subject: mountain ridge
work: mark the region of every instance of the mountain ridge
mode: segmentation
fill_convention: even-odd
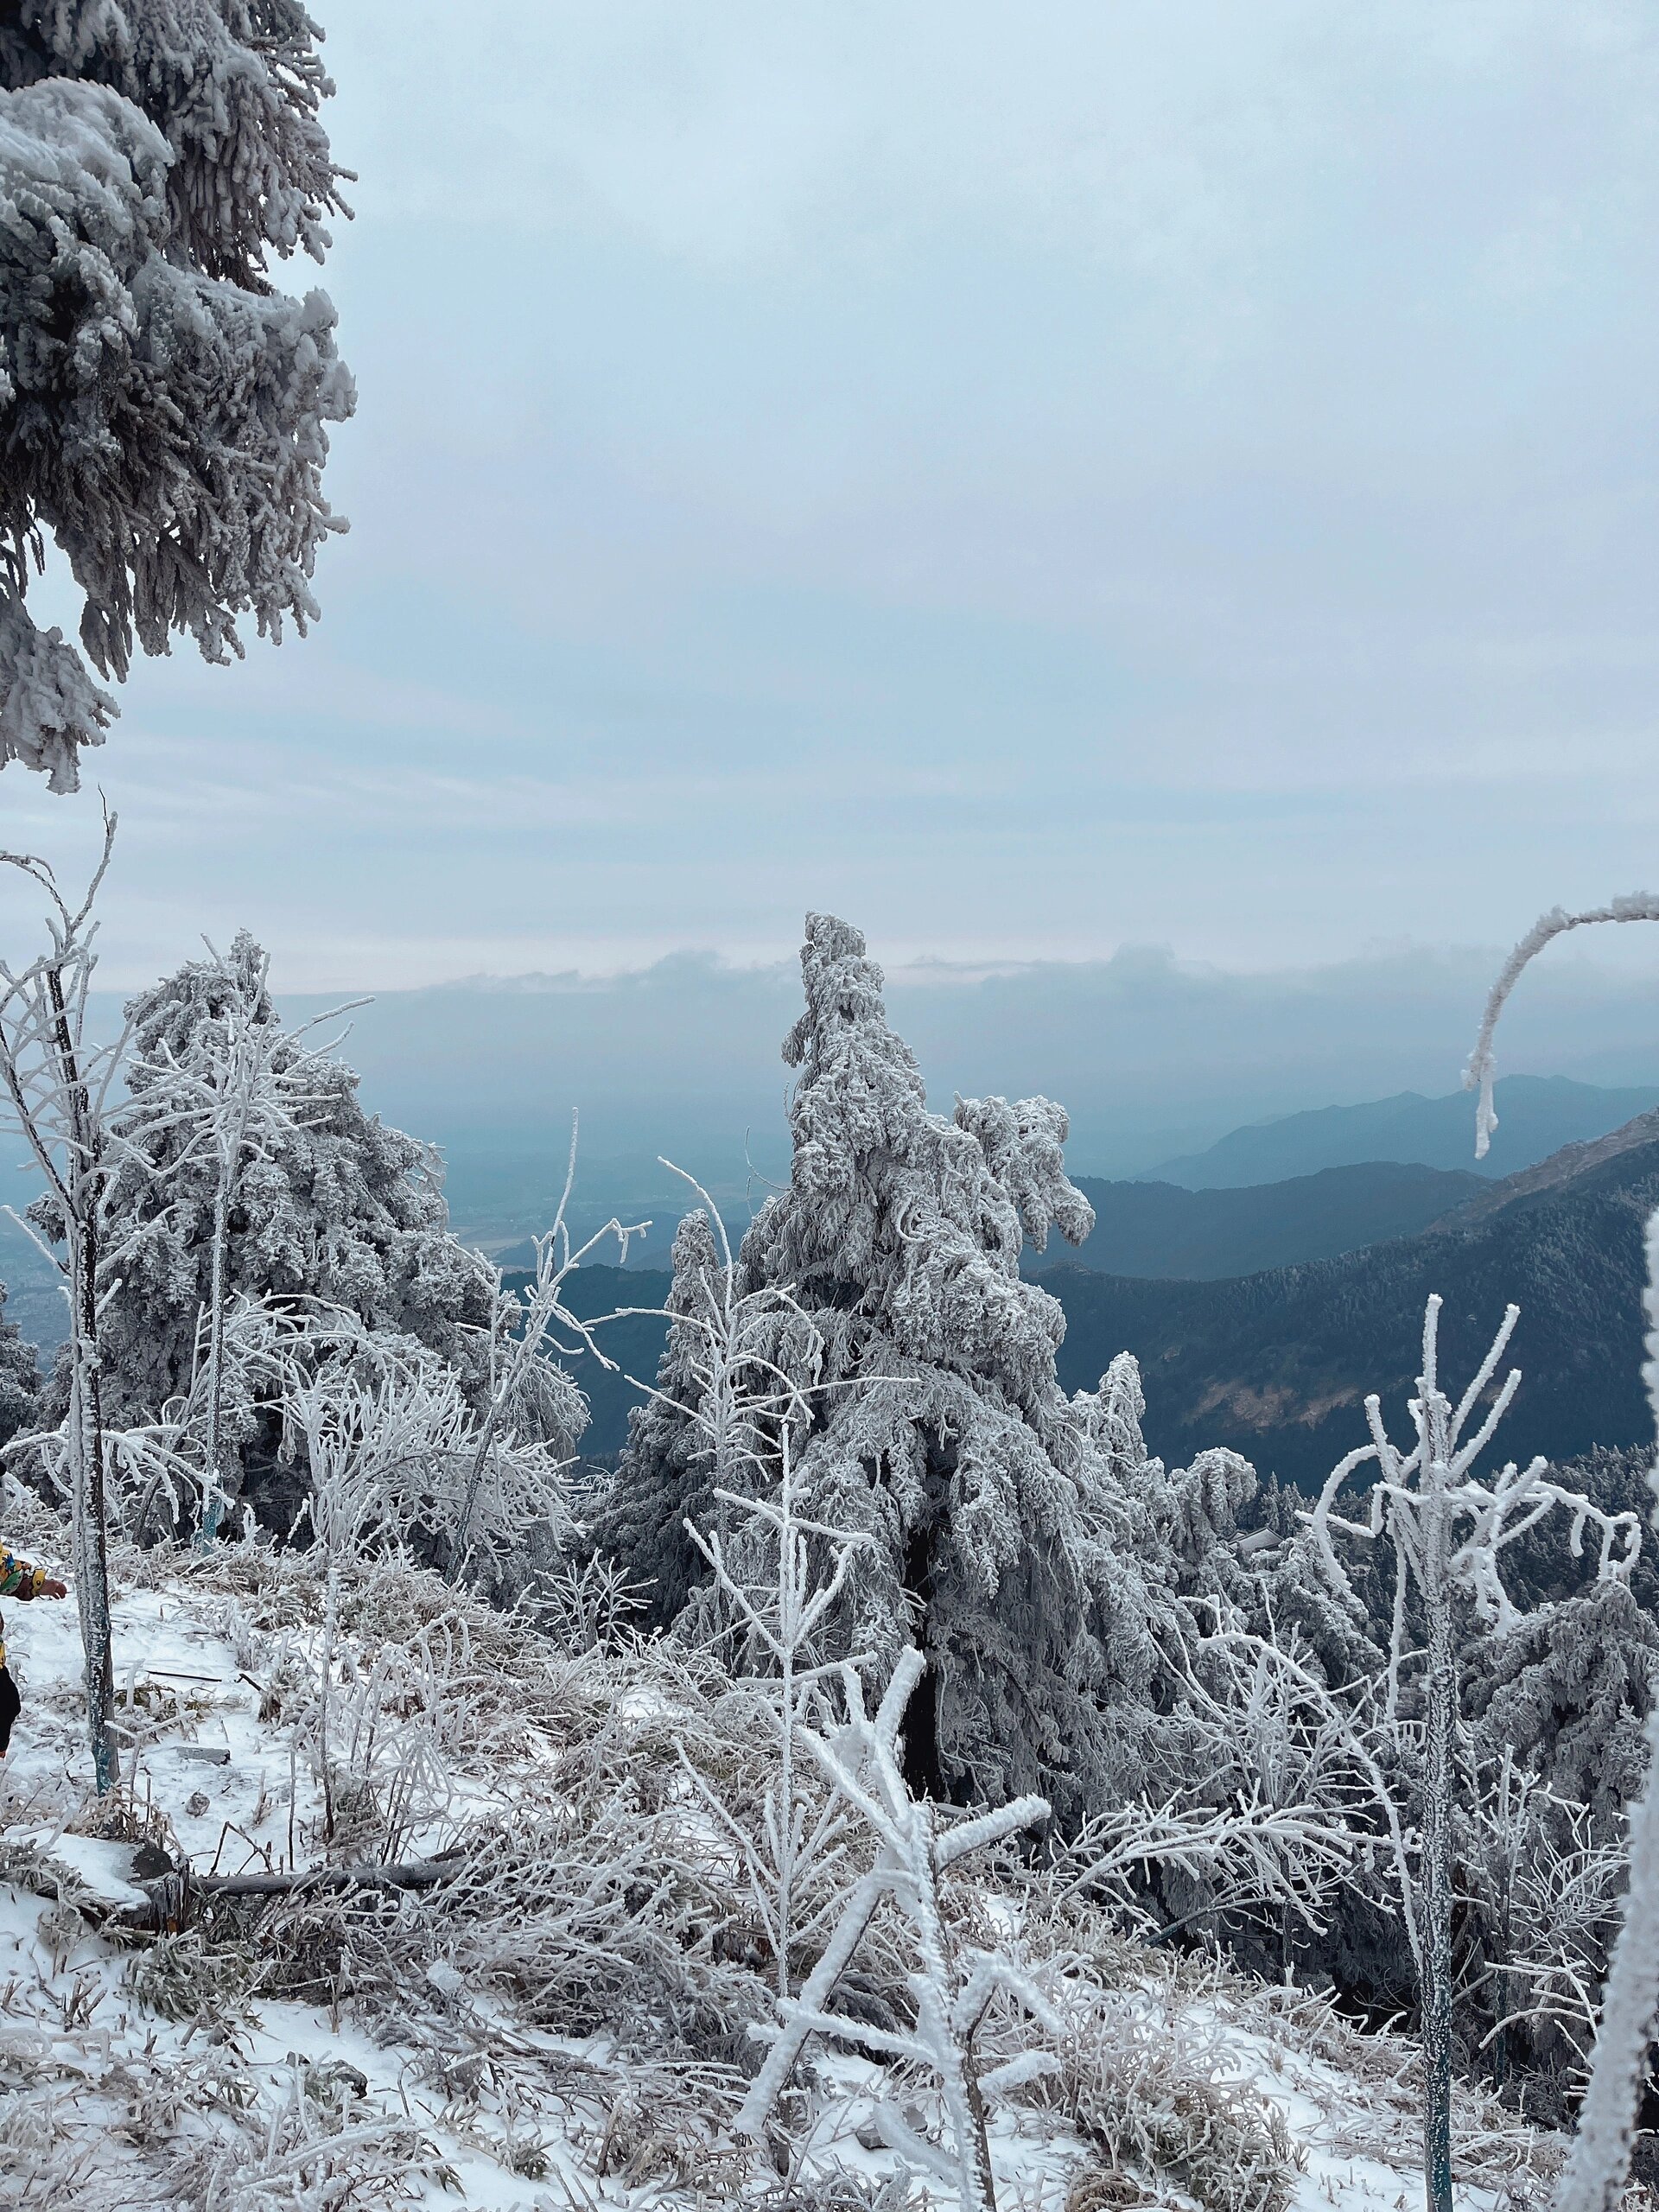
[[[1474,1160],[1473,1097],[1461,1090],[1433,1097],[1409,1090],[1381,1100],[1315,1109],[1237,1128],[1205,1149],[1153,1165],[1134,1179],[1170,1182],[1191,1189],[1239,1188],[1288,1179],[1326,1167],[1375,1161],[1404,1161],[1445,1169],[1466,1169],[1496,1181],[1544,1160],[1571,1143],[1593,1141],[1659,1105],[1659,1087],[1602,1087],[1566,1077],[1518,1075],[1500,1078],[1494,1090],[1499,1120],[1486,1160]]]
[[[1498,1446],[1507,1455],[1568,1459],[1599,1445],[1618,1448],[1647,1440],[1652,1422],[1642,1382],[1645,1219],[1659,1201],[1659,1116],[1647,1115],[1540,1174],[1527,1169],[1470,1201],[1466,1216],[1353,1252],[1216,1282],[1109,1276],[1064,1261],[1033,1276],[1059,1300],[1068,1320],[1058,1366],[1067,1389],[1091,1387],[1117,1350],[1132,1351],[1142,1363],[1149,1445],[1173,1463],[1207,1446],[1226,1446],[1306,1489],[1367,1435],[1362,1401],[1376,1390],[1397,1434],[1419,1370],[1422,1307],[1431,1290],[1442,1294],[1441,1340],[1448,1377],[1459,1385],[1477,1367],[1509,1301],[1522,1309],[1508,1359],[1524,1378]]]
[[[1110,1180],[1079,1174],[1073,1179],[1095,1209],[1096,1227],[1075,1252],[1025,1255],[1027,1275],[1052,1258],[1065,1258],[1103,1272],[1154,1279],[1211,1280],[1241,1276],[1275,1266],[1335,1255],[1421,1230],[1482,1192],[1484,1181],[1471,1173],[1383,1160],[1328,1168],[1271,1184],[1192,1190],[1179,1185],[1141,1179]]]

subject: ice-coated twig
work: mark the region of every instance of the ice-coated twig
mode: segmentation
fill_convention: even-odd
[[[720,1533],[684,1523],[690,1540],[709,1562],[733,1619],[764,1671],[760,1688],[777,1732],[779,1767],[764,1796],[759,1837],[734,1818],[682,1753],[683,1761],[720,1824],[738,1847],[753,1902],[773,1950],[779,1996],[786,1999],[791,1990],[791,1954],[822,1923],[823,1910],[801,1921],[800,1891],[810,1875],[825,1873],[843,1854],[847,1823],[834,1795],[816,1808],[799,1785],[795,1756],[817,1686],[836,1669],[818,1657],[818,1630],[837,1602],[865,1540],[799,1516],[795,1501],[798,1478],[789,1427],[779,1432],[776,1496],[742,1496],[718,1487],[713,1496],[770,1535],[775,1569],[772,1578],[753,1582],[734,1569]],[[828,1548],[828,1573],[815,1576],[808,1538],[817,1538]]]
[[[603,1369],[614,1371],[616,1363],[603,1352],[594,1332],[615,1314],[588,1320],[577,1316],[564,1301],[568,1281],[609,1238],[616,1239],[619,1264],[625,1264],[632,1240],[650,1230],[649,1221],[625,1224],[614,1216],[578,1245],[573,1240],[566,1220],[578,1162],[579,1118],[573,1113],[566,1177],[550,1228],[533,1239],[533,1275],[518,1313],[518,1323],[503,1357],[499,1332],[492,1342],[488,1399],[473,1444],[448,1567],[452,1580],[461,1575],[474,1553],[478,1503],[487,1470],[499,1465],[504,1448],[504,1435],[522,1401],[527,1380],[549,1349],[569,1358],[580,1351],[591,1354]],[[500,1272],[478,1255],[479,1265],[490,1272],[496,1310],[512,1313],[514,1307],[503,1291]]]
[[[1477,1375],[1454,1410],[1439,1389],[1437,1337],[1440,1298],[1433,1294],[1425,1310],[1424,1371],[1409,1408],[1416,1441],[1404,1452],[1389,1441],[1375,1395],[1364,1401],[1373,1441],[1350,1452],[1330,1473],[1313,1508],[1299,1516],[1311,1529],[1322,1567],[1336,1592],[1355,1609],[1361,1604],[1332,1541],[1333,1532],[1363,1540],[1387,1534],[1406,1567],[1418,1576],[1426,1562],[1425,1534],[1431,1516],[1445,1516],[1446,1567],[1452,1583],[1472,1600],[1481,1618],[1503,1634],[1522,1618],[1501,1580],[1501,1554],[1558,1506],[1570,1514],[1569,1548],[1580,1556],[1586,1524],[1593,1525],[1599,1535],[1598,1580],[1627,1580],[1641,1551],[1642,1531],[1635,1512],[1607,1512],[1584,1494],[1549,1479],[1548,1461],[1538,1456],[1523,1468],[1511,1461],[1485,1481],[1470,1473],[1520,1386],[1520,1370],[1510,1370],[1473,1437],[1463,1434],[1512,1334],[1520,1308],[1510,1305]],[[1346,1519],[1333,1510],[1343,1487],[1358,1468],[1372,1459],[1378,1463],[1367,1522]],[[1390,1655],[1396,1688],[1401,1650],[1397,1631]]]
[[[900,1655],[874,1715],[868,1713],[858,1669],[845,1662],[838,1669],[847,1718],[838,1728],[800,1726],[799,1739],[840,1802],[871,1829],[879,1848],[874,1864],[850,1891],[838,1924],[800,1993],[780,2002],[781,2026],[737,2117],[738,2133],[758,2139],[808,2040],[816,2033],[876,2047],[928,2069],[938,2080],[950,2139],[949,2152],[924,2140],[896,2114],[881,2109],[876,2121],[887,2143],[953,2183],[965,2212],[996,2212],[985,2127],[984,2097],[1025,2082],[1051,2063],[1040,2050],[1020,2055],[980,2080],[973,2061],[972,2035],[993,1996],[1002,1991],[1052,2031],[1055,2023],[1046,2001],[1012,1960],[982,1953],[956,1957],[939,1912],[938,1883],[943,1867],[971,1850],[985,1848],[1047,1818],[1046,1801],[1027,1796],[986,1813],[941,1838],[930,1800],[912,1798],[900,1769],[899,1733],[906,1709],[926,1669],[922,1655],[911,1646]],[[913,2031],[891,2033],[832,2009],[835,1993],[884,1901],[890,1903],[910,1942],[917,1968],[910,1978],[917,2011]]]
[[[1388,1538],[1395,1555],[1395,1597],[1387,1673],[1387,1719],[1396,1719],[1408,1579],[1421,1594],[1427,1630],[1426,1732],[1421,1878],[1414,1952],[1421,1995],[1426,2052],[1426,2175],[1430,2212],[1451,2212],[1452,1827],[1459,1696],[1452,1617],[1454,1595],[1462,1592],[1501,1635],[1521,1618],[1499,1573],[1501,1552],[1559,1504],[1572,1513],[1571,1544],[1579,1552],[1586,1521],[1595,1521],[1601,1533],[1600,1580],[1626,1579],[1641,1548],[1641,1530],[1635,1513],[1607,1514],[1585,1496],[1550,1481],[1541,1457],[1521,1470],[1513,1461],[1487,1482],[1471,1472],[1520,1386],[1520,1371],[1511,1369],[1472,1434],[1466,1434],[1514,1331],[1519,1309],[1510,1305],[1476,1375],[1455,1407],[1440,1384],[1438,1341],[1440,1298],[1431,1294],[1425,1309],[1421,1370],[1409,1409],[1415,1442],[1405,1452],[1390,1440],[1376,1395],[1364,1402],[1372,1442],[1349,1454],[1330,1475],[1312,1511],[1301,1516],[1312,1530],[1319,1559],[1336,1591],[1352,1605],[1359,1602],[1332,1541],[1333,1529],[1357,1540]],[[1369,1518],[1363,1524],[1335,1515],[1333,1506],[1344,1480],[1370,1459],[1377,1462]],[[1390,1821],[1403,1897],[1409,1897],[1402,1823]]]
[[[1498,1126],[1492,1096],[1495,1071],[1493,1040],[1496,1027],[1506,1002],[1524,969],[1556,936],[1591,924],[1659,920],[1659,894],[1636,893],[1616,897],[1605,906],[1572,913],[1559,906],[1544,912],[1513,949],[1490,993],[1475,1044],[1463,1077],[1465,1089],[1478,1090],[1476,1158],[1485,1157],[1492,1132]]]

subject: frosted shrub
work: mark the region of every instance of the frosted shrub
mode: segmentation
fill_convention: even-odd
[[[1568,1513],[1575,1552],[1588,1525],[1599,1547],[1599,1573],[1611,1580],[1628,1574],[1642,1541],[1634,1515],[1610,1514],[1550,1479],[1541,1458],[1522,1469],[1512,1462],[1484,1481],[1472,1471],[1520,1386],[1520,1370],[1512,1369],[1483,1412],[1483,1402],[1519,1315],[1511,1305],[1478,1372],[1455,1406],[1440,1385],[1438,1356],[1439,1297],[1431,1296],[1425,1313],[1422,1373],[1409,1408],[1415,1441],[1404,1451],[1389,1439],[1376,1395],[1364,1402],[1372,1441],[1349,1454],[1332,1472],[1307,1521],[1331,1582],[1357,1611],[1361,1605],[1332,1539],[1389,1541],[1395,1558],[1395,1610],[1387,1672],[1387,1718],[1397,1719],[1402,1674],[1408,1655],[1407,1601],[1415,1591],[1427,1631],[1423,1671],[1422,1829],[1421,1879],[1414,1901],[1400,1817],[1393,1825],[1395,1855],[1422,2004],[1427,2069],[1426,2163],[1430,2212],[1451,2212],[1454,1824],[1461,1796],[1455,1748],[1460,1712],[1453,1606],[1460,1599],[1501,1632],[1520,1618],[1503,1578],[1503,1551],[1557,1507]],[[1377,1469],[1366,1522],[1346,1521],[1333,1510],[1343,1484],[1358,1466],[1374,1459]]]

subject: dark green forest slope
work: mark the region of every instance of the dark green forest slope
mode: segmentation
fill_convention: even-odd
[[[1096,1211],[1096,1229],[1073,1255],[1077,1263],[1106,1273],[1162,1279],[1217,1280],[1337,1255],[1419,1230],[1488,1185],[1472,1173],[1381,1160],[1330,1168],[1273,1184],[1192,1191],[1173,1183],[1075,1179]],[[1036,1255],[1027,1255],[1032,1268],[1044,1264]]]
[[[1442,1294],[1442,1370],[1454,1384],[1473,1370],[1510,1300],[1522,1309],[1510,1351],[1525,1378],[1504,1432],[1509,1453],[1565,1459],[1598,1446],[1619,1446],[1648,1440],[1652,1427],[1640,1380],[1644,1218],[1659,1200],[1659,1134],[1646,1117],[1629,1133],[1566,1153],[1482,1194],[1425,1232],[1344,1255],[1222,1282],[1156,1281],[1106,1275],[1065,1262],[1041,1270],[1039,1278],[1061,1301],[1068,1319],[1059,1370],[1069,1389],[1092,1385],[1116,1351],[1135,1351],[1144,1369],[1148,1444],[1171,1461],[1184,1461],[1205,1445],[1227,1445],[1305,1488],[1366,1436],[1363,1397],[1379,1390],[1395,1434],[1406,1434],[1405,1402],[1419,1369],[1421,1311],[1430,1291]]]
[[[1389,1171],[1335,1185],[1321,1174],[1256,1191],[1182,1192],[1166,1186],[1084,1184],[1103,1217],[1078,1255],[1030,1256],[1036,1278],[1061,1301],[1068,1323],[1058,1368],[1067,1389],[1093,1386],[1114,1353],[1128,1348],[1143,1364],[1151,1447],[1174,1463],[1207,1445],[1227,1445],[1304,1488],[1365,1436],[1363,1397],[1381,1391],[1397,1434],[1405,1433],[1405,1399],[1418,1372],[1422,1306],[1432,1289],[1446,1300],[1440,1334],[1452,1380],[1473,1369],[1510,1299],[1522,1308],[1512,1350],[1525,1380],[1507,1427],[1507,1452],[1565,1459],[1592,1448],[1647,1442],[1651,1428],[1640,1380],[1643,1220],[1659,1199],[1659,1114],[1589,1145],[1567,1147],[1539,1166],[1484,1186],[1425,1229],[1338,1254],[1222,1280],[1156,1280],[1154,1268],[1213,1263],[1232,1238],[1235,1251],[1344,1234],[1395,1203],[1406,1212],[1468,1187],[1464,1177],[1413,1168],[1389,1198]],[[669,1287],[666,1272],[593,1266],[570,1279],[572,1309],[591,1319],[623,1306],[659,1307]],[[585,1451],[603,1457],[620,1448],[638,1390],[584,1354],[570,1363],[594,1409]],[[664,1324],[648,1313],[611,1323],[601,1337],[608,1356],[641,1381],[653,1380]],[[1091,1262],[1102,1248],[1133,1255],[1141,1274],[1104,1272]],[[1236,1219],[1207,1205],[1182,1223],[1182,1200],[1241,1202]],[[1136,1187],[1152,1194],[1141,1211],[1108,1210]]]

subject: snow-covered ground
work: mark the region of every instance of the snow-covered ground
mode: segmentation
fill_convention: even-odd
[[[741,1888],[686,1783],[681,1752],[741,1798],[743,1729],[720,1684],[645,1646],[607,1656],[564,1650],[410,1567],[365,1577],[346,1592],[341,1660],[330,1687],[334,1840],[319,1773],[315,1687],[321,1594],[305,1560],[226,1546],[213,1555],[118,1554],[114,1649],[130,1772],[115,1808],[90,1802],[73,1603],[8,1608],[8,1639],[25,1701],[0,1800],[0,2203],[101,2212],[131,2204],[217,2211],[457,2202],[489,2211],[607,2205],[951,2206],[950,2190],[908,2175],[870,2127],[872,2096],[886,2093],[937,2130],[925,2082],[892,2082],[868,2055],[822,2050],[791,2120],[793,2153],[765,2159],[734,2145],[729,2124],[770,2005]],[[993,2113],[990,2133],[1001,2205],[1049,2212],[1167,2202],[1219,2212],[1389,2212],[1421,2202],[1414,2051],[1408,2042],[1357,2033],[1305,1991],[1255,1988],[1205,1962],[1143,1949],[1087,1917],[1033,1935],[1025,1956],[1065,2013],[1058,2071]],[[146,1900],[159,1849],[201,1876],[417,1859],[459,1846],[467,1873],[438,1887],[211,1906],[171,1933],[138,1933],[113,1916]],[[1560,2148],[1470,2095],[1459,2119],[1469,2212],[1540,2192]],[[7,1533],[49,1557],[61,1535],[41,1516]],[[877,1953],[866,1997],[877,2009],[904,1976]],[[955,1909],[984,1916],[993,1901],[963,1888]]]

